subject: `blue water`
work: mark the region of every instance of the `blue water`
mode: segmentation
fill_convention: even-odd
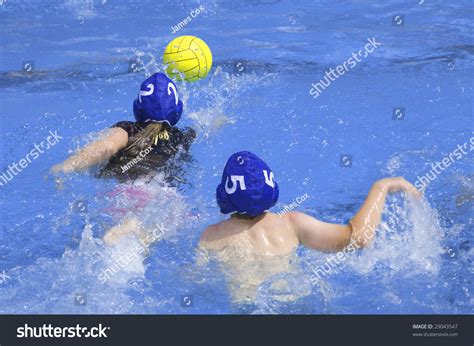
[[[301,248],[295,254],[298,270],[261,283],[256,300],[243,304],[232,301],[226,277],[217,263],[198,266],[196,247],[201,231],[209,224],[222,220],[213,195],[226,159],[237,150],[251,150],[269,162],[282,193],[275,213],[306,192],[310,197],[298,209],[328,222],[347,222],[359,208],[372,182],[382,177],[402,175],[412,182],[430,171],[431,164],[442,159],[473,136],[473,113],[474,9],[471,1],[212,1],[142,1],[84,0],[26,1],[4,0],[0,6],[1,43],[0,84],[2,174],[54,131],[62,138],[1,188],[0,273],[0,313],[466,313],[473,313],[473,159],[470,144],[465,155],[447,168],[425,189],[426,202],[414,205],[399,196],[390,198],[374,245],[350,257],[316,286],[309,282],[313,267],[325,263],[329,255]],[[109,208],[133,202],[109,194],[119,183],[94,178],[94,171],[57,178],[47,174],[50,168],[119,120],[132,120],[132,102],[144,77],[161,70],[161,54],[169,40],[184,34],[202,37],[213,51],[214,65],[208,79],[192,84],[177,83],[186,105],[180,126],[196,127],[198,138],[191,150],[194,160],[187,168],[187,182],[177,189],[166,187],[160,177],[142,187],[154,195],[154,202],[139,212],[144,219],[167,226],[166,236],[153,245],[145,262],[138,261],[103,285],[97,277],[111,258],[99,238],[121,219]],[[381,46],[329,86],[315,100],[309,93],[312,84],[322,79],[326,70],[342,63],[374,36]],[[174,35],[171,30],[201,3],[207,9]],[[284,300],[271,283],[281,279],[295,299]],[[392,119],[394,108],[404,108],[404,119]],[[137,72],[128,68],[135,59],[143,65]],[[351,158],[350,168],[341,164],[341,154]],[[395,15],[403,15],[403,26],[393,22]],[[192,301],[191,307],[182,303],[186,297]],[[31,71],[21,71],[28,62]]]

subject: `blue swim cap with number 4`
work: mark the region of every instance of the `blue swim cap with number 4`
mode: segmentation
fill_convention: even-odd
[[[179,120],[183,110],[183,104],[179,97],[176,84],[163,73],[155,73],[155,74],[146,79],[141,85],[138,97],[133,104],[133,109],[136,120],[139,122],[153,121],[158,122],[166,122],[174,127]]]
[[[225,214],[235,212],[247,214],[253,217],[261,214],[275,205],[278,199],[279,193],[279,188],[277,183],[274,179],[273,173],[265,162],[251,152],[243,151],[234,154],[229,158],[224,169],[221,182],[216,189],[216,199],[222,213]]]

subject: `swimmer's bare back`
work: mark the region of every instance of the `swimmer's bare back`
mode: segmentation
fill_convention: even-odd
[[[251,219],[240,216],[234,216],[227,220],[217,224],[209,226],[202,235],[200,246],[211,250],[215,250],[219,251],[236,243],[251,244],[252,249],[248,249],[256,255],[267,255],[274,256],[287,254],[294,250],[299,244],[299,240],[295,233],[292,229],[287,214],[280,216],[273,213],[265,213],[255,218]]]

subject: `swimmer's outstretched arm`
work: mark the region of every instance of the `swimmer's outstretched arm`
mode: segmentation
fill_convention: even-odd
[[[62,163],[56,165],[52,168],[52,172],[61,172],[68,173],[82,170],[95,165],[109,158],[127,145],[128,141],[128,135],[126,131],[117,127],[108,130],[104,137],[87,145],[71,156]]]
[[[369,245],[373,239],[376,229],[380,222],[387,194],[397,192],[402,190],[414,196],[419,197],[421,195],[414,186],[403,178],[399,177],[395,178],[385,178],[374,183],[367,197],[359,211],[357,212],[347,225],[341,225],[322,222],[312,217],[302,213],[296,212],[292,212],[287,214],[290,227],[294,230],[301,243],[306,246],[312,248],[322,251],[340,251],[351,243],[357,247],[363,247]]]

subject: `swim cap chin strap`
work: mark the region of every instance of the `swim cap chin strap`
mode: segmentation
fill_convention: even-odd
[[[265,162],[251,152],[243,151],[234,154],[230,157],[225,166],[221,181],[216,190],[216,199],[222,213],[226,214],[235,212],[244,213],[253,217],[258,216],[276,204],[279,194],[279,188],[277,183],[274,179],[273,173]]]
[[[133,102],[133,109],[136,120],[140,122],[152,121],[159,122],[166,122],[174,127],[179,120],[183,110],[183,104],[179,97],[176,84],[163,73],[156,73],[145,80],[141,85],[137,99]]]

